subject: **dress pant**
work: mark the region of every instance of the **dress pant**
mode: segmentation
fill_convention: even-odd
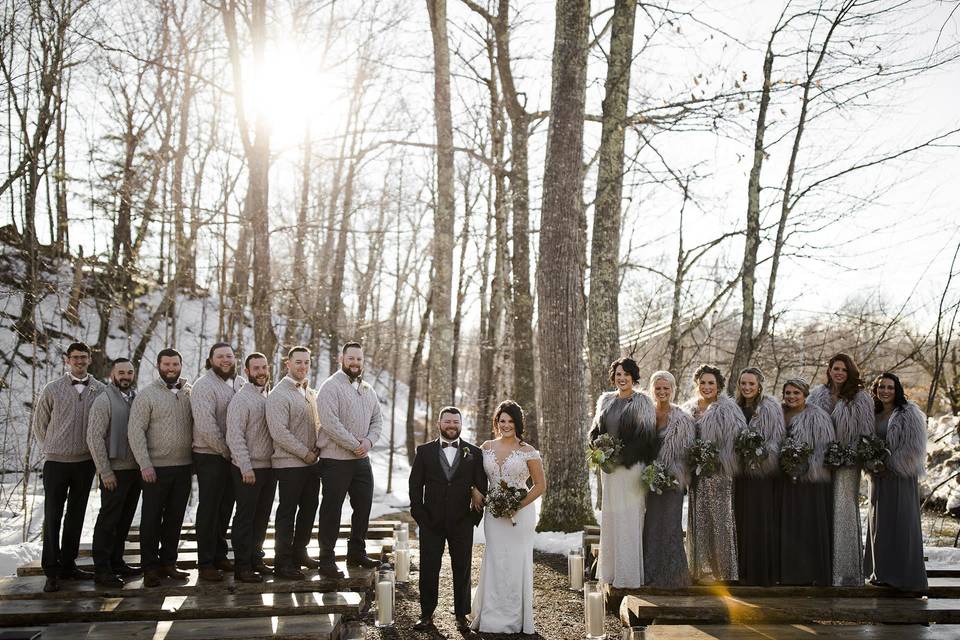
[[[333,562],[335,558],[335,546],[338,536],[344,498],[349,495],[352,510],[351,531],[347,549],[348,557],[355,558],[365,555],[365,540],[368,528],[374,488],[372,469],[369,457],[345,460],[325,458],[320,460],[320,465],[322,480],[322,497],[318,533],[321,561]]]
[[[108,574],[115,573],[125,564],[123,559],[126,539],[135,514],[140,497],[140,471],[136,469],[114,470],[117,486],[113,491],[106,489],[101,479],[100,483],[101,497],[101,506],[94,529],[92,554],[97,574]]]
[[[49,577],[58,577],[63,573],[72,571],[75,566],[87,503],[96,469],[93,460],[67,463],[47,460],[44,464],[42,474],[45,500],[41,565],[45,575]]]
[[[453,577],[454,607],[456,617],[469,615],[471,608],[471,585],[470,580],[473,543],[473,522],[468,518],[460,524],[447,529],[433,529],[428,526],[420,526],[419,531],[420,561],[420,598],[421,616],[431,617],[437,605],[438,599],[439,578],[445,542],[449,547]]]
[[[319,501],[319,485],[320,481],[316,465],[300,467],[274,469],[279,497],[275,520],[275,541],[276,567],[283,568],[293,566],[294,558],[305,553],[310,539]]]
[[[160,566],[175,566],[178,554],[178,548],[184,515],[191,491],[192,478],[191,465],[167,467],[155,467],[157,479],[154,483],[141,482],[142,500],[140,528],[141,562],[143,570],[156,569]]]
[[[195,521],[197,539],[198,567],[210,566],[216,561],[226,559],[228,550],[226,533],[234,507],[234,493],[231,477],[231,463],[218,454],[206,454],[194,452],[193,457],[197,478],[199,498]]]
[[[243,483],[241,470],[237,467],[231,464],[231,472],[236,500],[236,513],[233,520],[232,535],[231,539],[233,548],[235,571],[252,569],[255,562],[262,558],[262,549],[273,505],[277,483],[272,469],[268,468],[253,469],[256,479],[253,485]]]

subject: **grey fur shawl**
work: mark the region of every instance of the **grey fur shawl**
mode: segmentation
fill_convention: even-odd
[[[836,440],[847,446],[855,446],[862,435],[871,435],[874,431],[874,400],[863,390],[858,391],[852,400],[838,399],[834,406],[830,389],[825,385],[818,385],[811,390],[807,402],[815,405],[828,412],[831,416],[836,434]]]
[[[760,400],[747,426],[758,431],[764,438],[769,454],[766,460],[761,463],[758,469],[754,470],[743,468],[742,474],[752,477],[768,477],[779,473],[779,451],[786,431],[783,411],[779,402],[772,396],[766,395]]]
[[[835,437],[834,430],[830,414],[816,405],[807,403],[803,411],[794,416],[790,421],[788,430],[790,435],[799,440],[805,442],[813,448],[809,460],[809,470],[797,480],[804,482],[827,482],[831,480],[831,471],[824,466],[825,452]]]
[[[695,437],[695,424],[691,416],[676,405],[672,405],[666,425],[663,429],[663,436],[657,459],[664,467],[667,472],[679,481],[681,489],[689,484],[690,475],[686,457],[687,452]]]
[[[712,441],[718,448],[721,475],[733,478],[738,471],[739,464],[734,448],[734,443],[737,435],[746,425],[745,418],[740,408],[733,399],[726,395],[721,393],[715,402],[711,404],[699,419],[695,419],[698,437],[704,440]],[[698,406],[698,401],[696,397],[689,400],[683,405],[683,409],[694,416]]]
[[[634,400],[626,405],[625,411],[629,416],[634,425],[638,426],[638,430],[655,430],[656,424],[656,416],[654,404],[644,392],[634,391]],[[595,414],[591,426],[591,431],[600,429],[604,413],[618,396],[618,391],[604,392],[597,400]]]
[[[891,453],[888,462],[888,469],[897,475],[908,477],[922,477],[925,473],[927,436],[926,429],[926,419],[920,408],[914,402],[909,402],[906,406],[896,408],[889,418],[886,435],[887,445]]]

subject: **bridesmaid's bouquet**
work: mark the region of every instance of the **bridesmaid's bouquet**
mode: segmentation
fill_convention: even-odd
[[[715,443],[711,441],[696,438],[691,445],[687,453],[688,464],[696,476],[709,477],[715,474],[719,467],[719,452]]]
[[[807,443],[788,435],[783,442],[780,453],[780,466],[784,473],[790,477],[793,482],[796,482],[799,477],[806,473],[809,468],[809,458],[812,453],[812,447]]]
[[[828,467],[835,468],[854,466],[857,461],[856,449],[854,447],[845,445],[837,441],[830,444],[825,452],[824,465]]]
[[[587,456],[588,462],[591,468],[599,468],[607,473],[611,473],[620,462],[620,458],[623,448],[623,444],[621,440],[607,433],[599,435],[588,447]]]
[[[499,484],[490,489],[486,497],[486,505],[492,516],[496,518],[500,518],[509,517],[512,524],[516,526],[514,515],[521,503],[528,493],[526,489],[508,485],[505,481],[501,480]]]
[[[657,495],[661,495],[664,491],[673,489],[679,486],[679,481],[667,472],[663,464],[659,461],[655,461],[644,469],[641,475],[641,484]]]
[[[765,439],[761,433],[756,429],[748,427],[738,433],[735,442],[735,449],[745,467],[752,471],[758,470],[760,466],[769,456],[769,452],[766,445]]]
[[[858,443],[856,449],[856,457],[858,462],[870,473],[879,474],[886,470],[890,452],[884,439],[874,435],[862,435]]]

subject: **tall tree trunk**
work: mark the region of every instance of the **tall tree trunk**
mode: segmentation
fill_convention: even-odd
[[[434,104],[437,145],[437,194],[434,212],[434,235],[432,243],[433,277],[431,285],[432,313],[429,360],[431,383],[429,391],[430,405],[434,411],[454,401],[451,370],[452,338],[451,305],[455,215],[453,133],[450,88],[450,68],[447,29],[447,11],[446,0],[426,0],[430,20],[434,57]]]
[[[408,399],[406,415],[406,450],[408,463],[412,465],[415,455],[416,442],[415,431],[415,414],[420,372],[422,364],[424,345],[429,326],[433,296],[432,290],[428,297],[421,319],[417,343],[410,365],[408,389]],[[429,425],[425,425],[425,431],[428,430]]]
[[[288,348],[300,343],[299,336],[300,321],[306,314],[307,310],[301,306],[304,299],[304,289],[307,285],[306,238],[308,223],[308,215],[312,170],[312,136],[308,126],[305,135],[301,172],[301,189],[298,209],[295,241],[292,253],[293,261],[292,278],[287,309],[287,322],[284,334],[283,347]]]
[[[620,356],[618,295],[620,287],[619,261],[622,187],[624,166],[624,146],[633,46],[636,0],[616,0],[614,8],[602,113],[602,126],[591,250],[587,340],[590,368],[590,397],[595,398],[608,386],[607,371],[610,362]]]
[[[582,190],[583,174],[582,164],[585,93],[590,5],[589,0],[557,0],[552,69],[551,109],[545,166],[539,254],[541,263],[550,267],[538,269],[537,292],[539,302],[538,327],[540,336],[542,420],[541,443],[549,488],[543,501],[538,529],[545,530],[575,531],[594,521],[590,500],[587,468],[581,445],[584,440],[587,412],[584,363],[582,359],[584,323],[583,276],[582,270],[583,244],[581,225],[583,214]]]

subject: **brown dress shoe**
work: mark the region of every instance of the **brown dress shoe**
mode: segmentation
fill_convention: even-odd
[[[94,580],[95,584],[99,586],[114,588],[122,588],[124,584],[123,580],[119,576],[108,573],[104,573],[102,574],[96,574]]]
[[[307,578],[300,569],[296,567],[291,566],[289,567],[275,567],[274,574],[277,578],[299,580],[304,580]]]
[[[263,582],[263,578],[260,574],[256,573],[252,570],[247,569],[243,569],[235,572],[235,580],[244,583],[259,583]]]
[[[297,562],[298,562],[300,566],[308,569],[313,570],[317,569],[320,565],[319,561],[312,558],[305,552],[295,557]]]
[[[164,565],[159,568],[158,572],[162,576],[179,580],[188,580],[191,575],[187,572],[177,570],[175,563],[174,565]]]
[[[144,571],[143,586],[146,587],[158,587],[161,583],[161,575],[158,569],[148,569]]]
[[[207,582],[219,582],[223,580],[223,572],[219,569],[213,566],[205,566],[199,568],[199,580]]]
[[[54,592],[59,591],[60,587],[57,577],[53,576],[48,576],[45,581],[43,589],[44,592]]]
[[[213,566],[222,571],[229,572],[234,571],[235,567],[234,562],[226,558],[216,560],[213,564]]]
[[[325,562],[318,567],[318,571],[321,576],[332,579],[344,578],[344,574],[334,562]]]
[[[124,563],[115,569],[114,573],[122,577],[135,577],[144,574],[141,568],[128,565]]]
[[[258,573],[262,575],[272,575],[274,572],[273,568],[267,565],[261,560],[254,563],[253,570]]]

